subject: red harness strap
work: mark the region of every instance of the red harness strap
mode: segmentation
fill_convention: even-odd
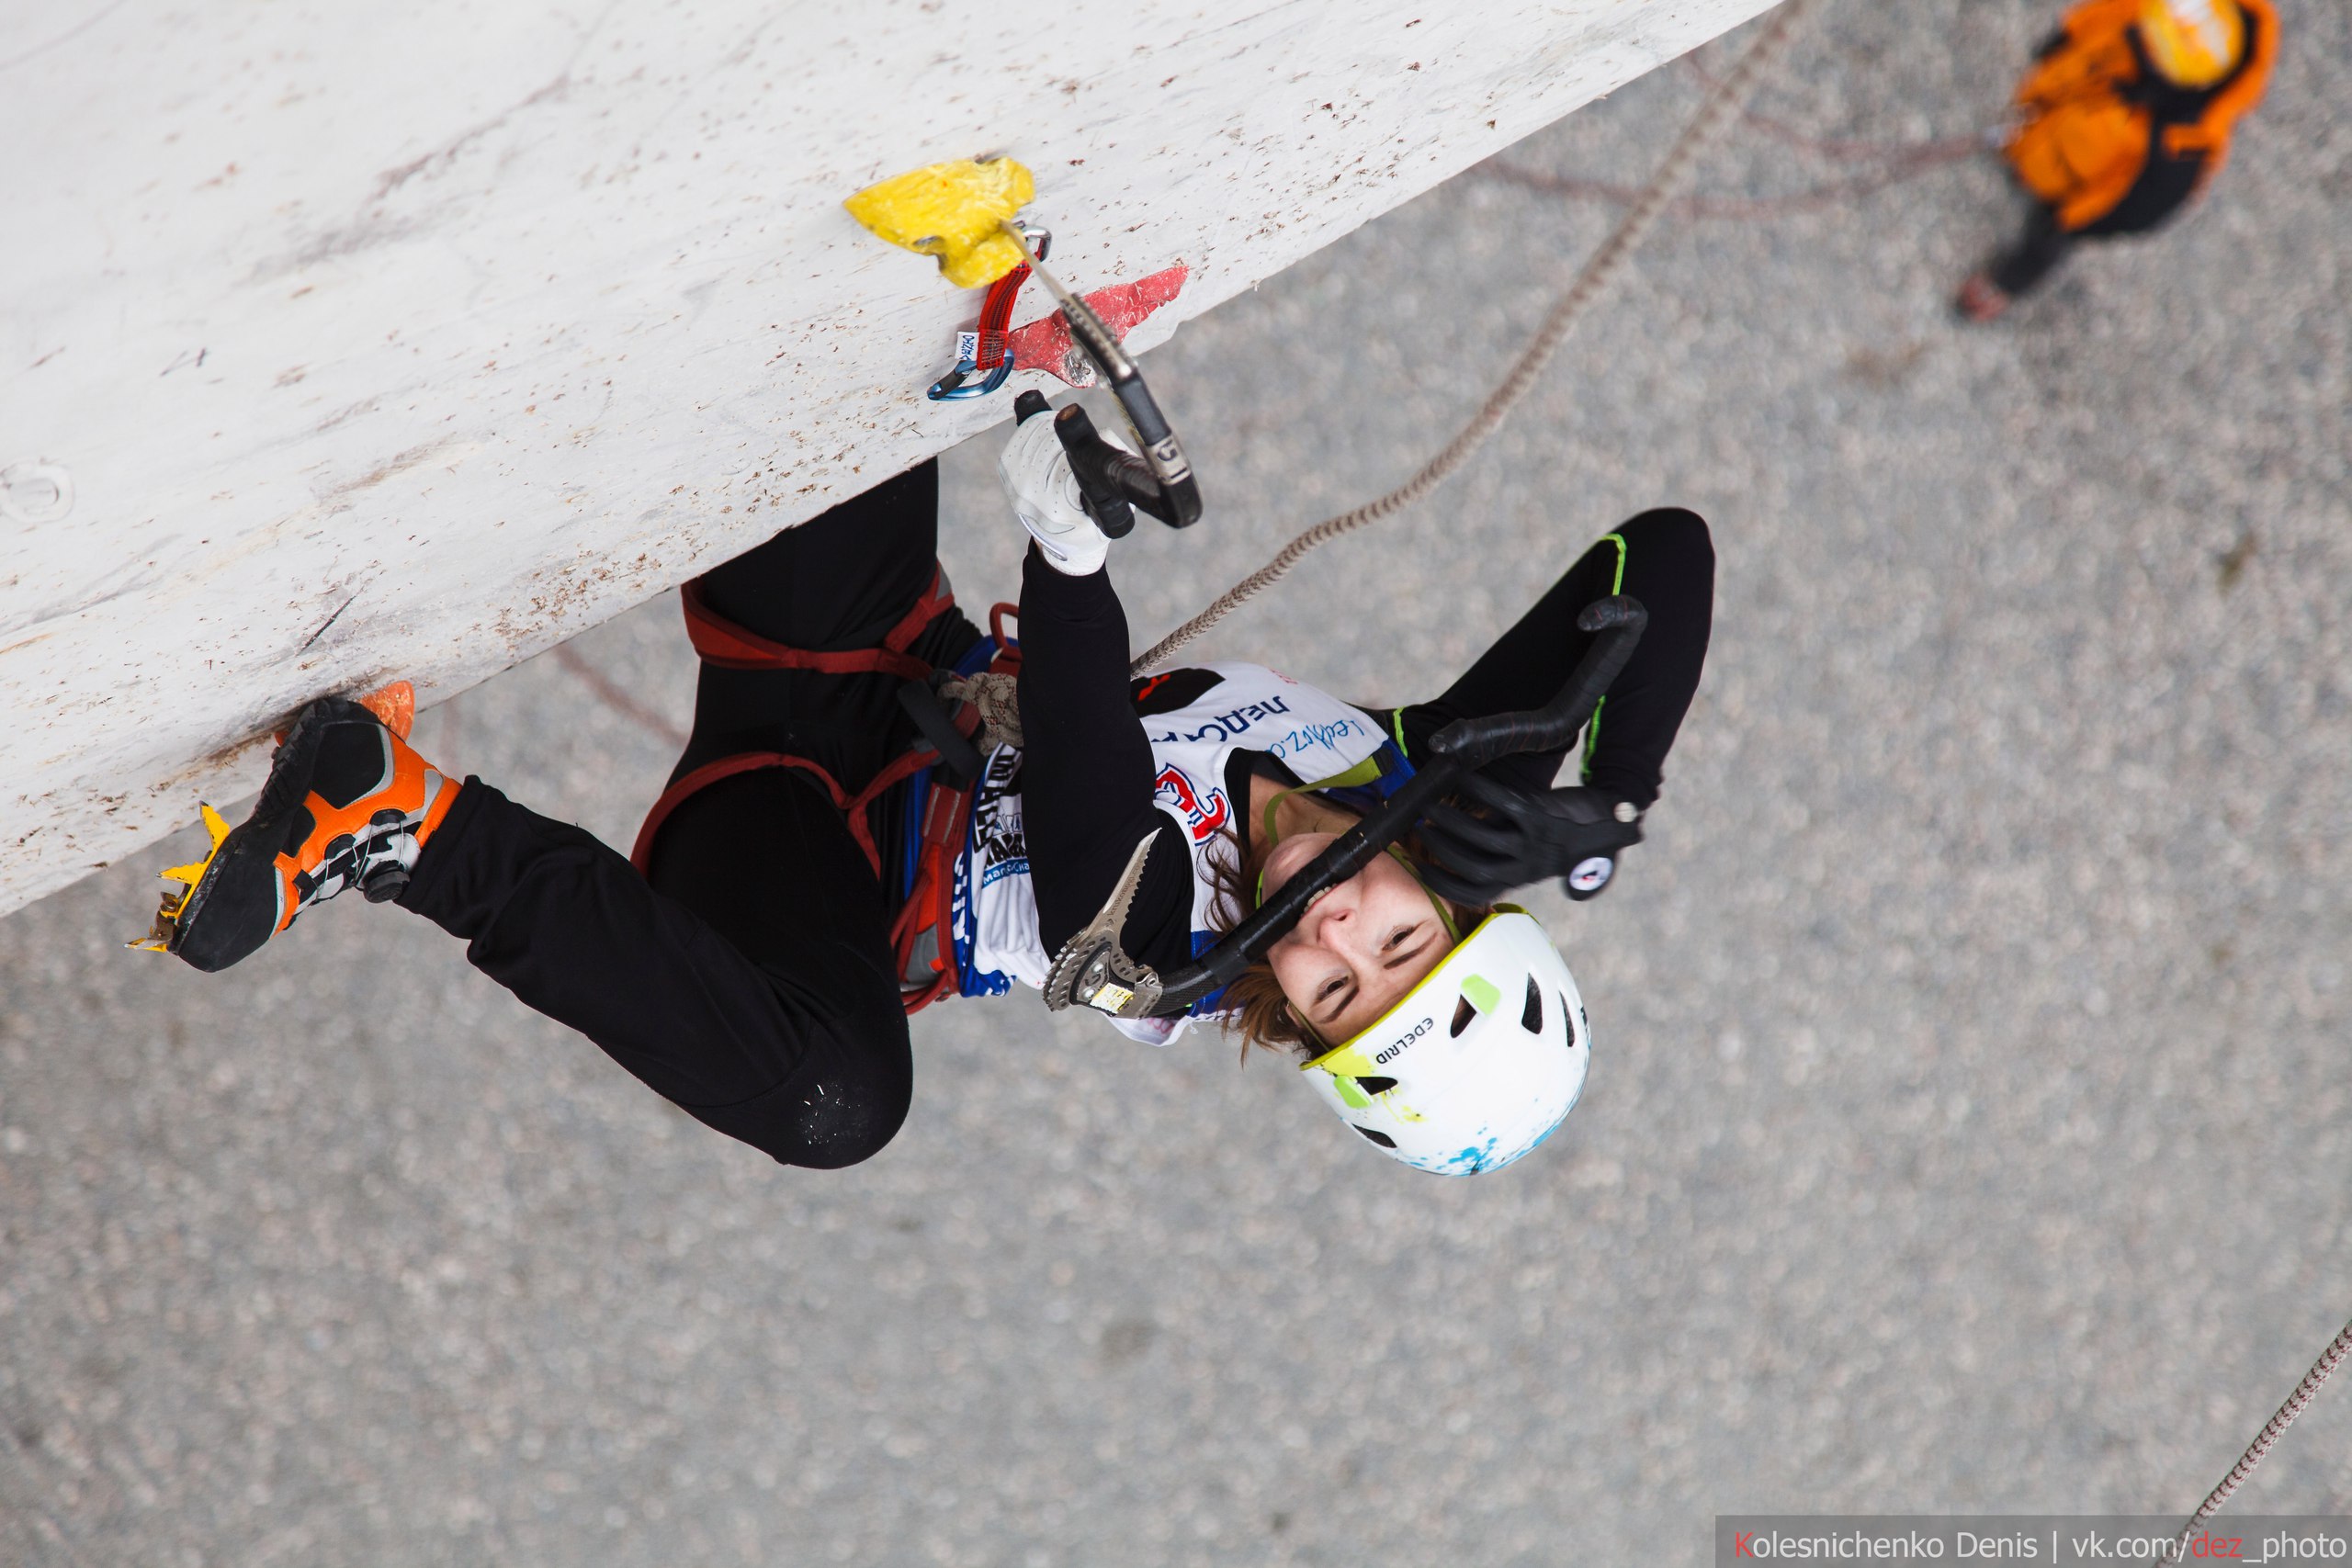
[[[926,800],[914,883],[888,933],[901,980],[901,1004],[910,1015],[956,989],[952,910],[954,870],[968,824],[972,792],[934,781]],[[943,572],[935,570],[933,581],[912,608],[885,636],[882,647],[827,653],[794,649],[751,633],[712,612],[694,581],[681,593],[690,638],[704,662],[736,670],[798,669],[835,674],[875,672],[927,682],[933,667],[904,651],[936,616],[955,604]],[[877,878],[882,864],[867,811],[888,789],[940,760],[936,750],[918,745],[891,761],[853,795],[820,765],[806,758],[771,751],[740,753],[704,764],[670,784],[650,810],[629,854],[632,864],[645,875],[659,829],[681,803],[723,778],[769,768],[800,769],[822,784]],[[1018,653],[1003,631],[1002,617],[1014,607],[1000,604],[991,609],[990,625],[998,650],[989,669],[1001,671],[1017,668]]]
[[[856,795],[848,795],[821,765],[804,758],[775,752],[745,752],[715,761],[689,772],[668,786],[651,807],[631,851],[631,863],[644,875],[652,845],[662,823],[683,801],[724,778],[769,768],[798,769],[813,775],[826,789],[834,805],[845,814],[850,831],[878,879],[880,872],[879,855],[865,812],[887,788],[938,760],[936,751],[922,749],[907,751],[888,764]]]
[[[905,652],[930,622],[955,604],[943,573],[936,569],[931,583],[903,618],[886,633],[880,647],[833,652],[807,651],[769,640],[725,620],[707,605],[697,581],[685,583],[681,594],[690,638],[702,661],[722,668],[736,670],[801,670],[837,674],[883,672],[914,680],[927,680],[933,671],[931,665]]]
[[[902,1008],[910,1016],[942,997],[958,994],[958,975],[954,957],[953,893],[955,867],[962,850],[970,817],[971,791],[934,782],[926,798],[914,883],[889,932],[902,988]],[[916,977],[927,974],[933,977],[925,984]]]

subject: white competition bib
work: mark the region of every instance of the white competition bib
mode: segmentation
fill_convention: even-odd
[[[1230,852],[1224,836],[1239,831],[1238,815],[1249,803],[1229,799],[1225,779],[1233,751],[1246,750],[1272,756],[1302,780],[1330,779],[1374,755],[1389,738],[1366,713],[1261,665],[1234,663],[1199,667],[1216,679],[1182,707],[1142,717],[1155,763],[1155,803],[1183,829],[1193,852],[1193,951],[1204,952],[1213,940],[1210,918],[1216,896],[1210,856]],[[962,995],[1001,995],[1015,981],[1042,988],[1052,957],[1042,945],[1023,828],[1022,751],[1008,745],[990,754],[974,795],[971,830],[956,869],[953,897],[956,956]],[[1129,1037],[1161,1044],[1173,1038],[1189,1020],[1109,1020]],[[1179,671],[1168,679],[1197,678],[1199,671]]]

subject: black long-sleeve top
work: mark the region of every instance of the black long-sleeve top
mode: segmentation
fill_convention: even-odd
[[[1033,548],[1025,561],[1021,608],[1023,819],[1044,947],[1055,953],[1102,907],[1139,840],[1157,835],[1121,941],[1127,953],[1162,971],[1190,960],[1193,870],[1187,836],[1154,803],[1154,763],[1141,716],[1152,710],[1153,683],[1128,680],[1128,627],[1106,570],[1078,578],[1057,573]],[[1607,694],[1588,738],[1583,783],[1645,809],[1658,797],[1665,759],[1697,688],[1711,632],[1714,553],[1705,522],[1687,510],[1645,512],[1595,544],[1459,678],[1435,699],[1396,710],[1365,710],[1402,738],[1408,760],[1419,759],[1431,736],[1453,719],[1539,707],[1557,694],[1592,641],[1574,622],[1592,600],[1620,592],[1638,598],[1650,613],[1647,630]],[[1527,789],[1550,787],[1566,751],[1504,757],[1485,773]],[[1247,807],[1251,773],[1301,783],[1263,752],[1237,751],[1227,778],[1230,798]],[[1241,833],[1259,831],[1246,808],[1236,813]]]

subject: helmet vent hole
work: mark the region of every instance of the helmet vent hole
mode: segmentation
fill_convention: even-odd
[[[1477,1010],[1465,994],[1459,999],[1450,1026],[1450,1036],[1458,1037],[1477,1015]]]
[[[1523,1029],[1532,1033],[1541,1033],[1543,1029],[1543,1006],[1541,995],[1536,979],[1531,975],[1527,987],[1524,1009],[1521,1021]]]
[[[1356,1079],[1357,1084],[1366,1094],[1378,1095],[1393,1091],[1397,1087],[1397,1080],[1389,1077],[1361,1077]]]
[[[1564,992],[1560,998],[1567,1035],[1567,1043],[1572,1047],[1579,1042],[1580,1032],[1577,1027],[1577,1010],[1570,1007]]]
[[[1351,1123],[1358,1133],[1369,1141],[1384,1148],[1393,1149],[1396,1147],[1395,1140],[1386,1134],[1373,1129]]]

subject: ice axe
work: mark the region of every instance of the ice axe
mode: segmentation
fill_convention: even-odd
[[[1194,961],[1162,976],[1122,950],[1119,938],[1158,830],[1138,842],[1104,907],[1055,957],[1044,987],[1046,1005],[1057,1011],[1080,1003],[1122,1018],[1176,1017],[1238,978],[1297,923],[1317,895],[1345,881],[1414,827],[1427,808],[1468,775],[1508,754],[1565,750],[1587,724],[1629,658],[1646,624],[1646,610],[1631,596],[1615,595],[1590,603],[1577,616],[1579,629],[1598,636],[1559,692],[1544,708],[1453,721],[1431,738],[1429,760],[1374,811],[1350,829],[1266,902]]]
[[[964,288],[995,283],[1024,268],[1047,287],[1075,342],[1093,362],[1120,403],[1143,457],[1131,456],[1102,439],[1082,410],[1072,407],[1057,416],[1056,432],[1069,458],[1090,513],[1107,536],[1123,537],[1133,526],[1132,508],[1138,506],[1171,527],[1189,527],[1202,513],[1201,497],[1181,443],[1153,397],[1137,366],[1101,315],[1043,265],[1049,234],[1022,223],[1017,214],[1035,194],[1034,178],[1015,159],[1001,158],[934,164],[867,187],[843,204],[857,221],[888,243],[934,257],[950,281]],[[971,366],[978,371],[991,321],[1000,338],[1011,314],[1008,289],[984,315]],[[960,357],[956,370],[934,385],[934,396],[983,393],[999,380],[967,389]],[[1016,416],[1024,419],[1046,407],[1042,397],[1026,392],[1016,400]]]
[[[1133,528],[1133,507],[1139,507],[1173,528],[1188,527],[1201,516],[1202,500],[1182,445],[1157,404],[1136,364],[1098,313],[1045,267],[1040,252],[1032,249],[1029,231],[1009,218],[1000,227],[1019,247],[1025,264],[1055,298],[1073,337],[1093,361],[1117,398],[1144,456],[1128,455],[1102,438],[1083,409],[1073,404],[1056,414],[1056,433],[1069,457],[1090,514],[1107,536],[1121,538]],[[1049,408],[1041,394],[1025,390],[1015,399],[1016,421],[1023,421]]]

